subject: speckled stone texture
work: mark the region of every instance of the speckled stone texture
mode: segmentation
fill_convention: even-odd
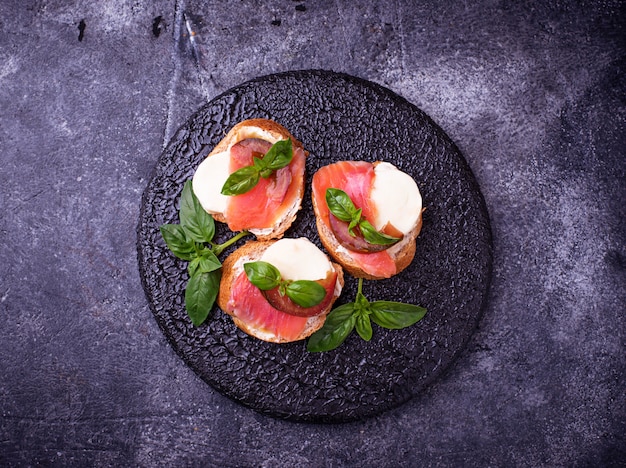
[[[158,323],[181,357],[210,385],[236,401],[263,413],[295,421],[344,422],[368,417],[403,403],[435,380],[457,357],[475,328],[486,300],[492,267],[492,248],[488,214],[476,182],[464,159],[449,138],[420,110],[382,86],[346,75],[321,71],[300,71],[262,77],[225,92],[201,109],[179,130],[157,163],[155,173],[144,194],[138,230],[139,266],[146,293]],[[165,223],[177,223],[179,199],[183,185],[206,155],[236,122],[255,117],[271,118],[286,126],[309,152],[306,167],[306,186],[302,208],[285,237],[307,237],[321,248],[312,207],[310,178],[321,167],[339,160],[387,161],[413,176],[420,186],[426,211],[414,261],[404,272],[387,281],[365,281],[364,292],[371,301],[388,300],[421,305],[429,311],[418,325],[402,331],[388,331],[376,327],[372,341],[366,343],[353,333],[339,349],[322,355],[307,353],[304,342],[281,345],[261,342],[236,329],[230,318],[216,307],[205,326],[193,327],[184,308],[187,262],[179,261],[165,247],[158,228]],[[355,300],[357,280],[346,274],[346,284],[336,306]],[[233,234],[218,224],[218,242],[224,242]]]
[[[607,0],[595,2],[393,2],[283,1],[115,0],[104,2],[28,0],[0,3],[0,362],[0,464],[4,466],[527,466],[623,466],[626,458],[625,331],[626,287],[626,187],[624,2]],[[475,175],[489,212],[493,237],[493,274],[487,304],[476,331],[454,364],[424,392],[400,406],[363,421],[340,424],[296,423],[259,414],[212,389],[177,355],[157,324],[142,288],[136,253],[136,230],[143,195],[159,157],[175,133],[197,109],[230,88],[260,76],[302,68],[339,71],[384,85],[428,114],[457,145]]]

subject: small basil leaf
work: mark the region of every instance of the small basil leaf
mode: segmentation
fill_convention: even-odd
[[[258,183],[259,177],[259,169],[254,166],[245,166],[230,174],[223,186],[221,192],[223,195],[232,196],[245,193],[251,190]]]
[[[371,339],[373,332],[370,319],[369,314],[365,313],[360,313],[357,317],[355,326],[356,330],[359,335],[363,340],[368,341]]]
[[[212,241],[215,231],[215,225],[213,217],[204,210],[194,193],[192,187],[192,180],[186,182],[182,193],[180,210],[179,214],[180,218],[180,223],[188,233],[190,238],[196,242],[204,243]]]
[[[327,188],[325,196],[326,202],[331,213],[340,220],[346,222],[351,222],[357,213],[357,209],[350,198],[347,193],[339,189],[333,188]]]
[[[198,257],[199,262],[198,267],[199,270],[204,273],[208,273],[219,269],[222,265],[217,256],[210,250],[206,249],[202,253],[200,257]]]
[[[307,350],[311,352],[320,352],[332,350],[340,346],[354,328],[356,320],[354,313],[354,303],[347,303],[336,308],[329,313],[321,329],[311,335],[307,344]]]
[[[354,305],[355,309],[359,314],[366,313],[368,314],[371,313],[369,305],[369,302],[362,292],[358,291],[356,296]]]
[[[422,319],[426,313],[426,309],[422,307],[403,303],[387,301],[375,301],[370,304],[371,318],[375,323],[384,328],[393,329],[400,329],[412,325]]]
[[[160,232],[167,246],[172,252],[177,257],[184,260],[191,260],[196,256],[195,249],[195,243],[187,237],[187,233],[181,225],[177,224],[166,224],[161,226],[160,227]]]
[[[376,230],[373,225],[366,220],[362,220],[359,224],[359,228],[364,238],[367,242],[371,244],[382,245],[391,245],[398,242],[400,238],[393,237],[383,233]]]
[[[319,304],[326,297],[326,290],[318,283],[314,281],[304,280],[298,280],[287,285],[286,290],[286,295],[295,303],[302,307],[312,307]]]
[[[221,275],[221,270],[213,271],[209,273],[204,273],[198,270],[189,280],[185,292],[185,304],[188,315],[195,326],[199,326],[206,320],[218,294]]]
[[[356,237],[356,232],[355,234],[354,229],[358,226],[361,221],[362,210],[360,207],[354,214],[352,219],[349,224],[348,229],[349,234],[353,237]]]
[[[246,274],[250,282],[262,290],[269,290],[274,288],[280,284],[280,274],[279,270],[268,262],[260,261],[248,262],[243,265]]]
[[[267,169],[267,167],[265,161],[261,158],[257,157],[253,157],[253,166],[259,170],[260,171]]]
[[[200,256],[192,259],[188,265],[187,270],[190,277],[194,275],[198,268],[200,260]]]
[[[287,139],[288,140],[280,140],[273,144],[263,158],[264,167],[273,171],[280,169],[289,165],[293,158],[293,153],[291,140]]]

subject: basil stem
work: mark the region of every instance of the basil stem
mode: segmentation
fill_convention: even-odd
[[[248,231],[242,231],[237,234],[221,244],[218,244],[211,242],[211,247],[216,256],[219,256],[222,252],[242,238],[250,234]]]
[[[257,184],[261,177],[266,178],[270,177],[274,172],[290,164],[293,158],[293,153],[292,144],[290,139],[280,140],[273,144],[265,155],[261,158],[254,157],[252,165],[243,167],[230,174],[222,187],[221,192],[223,195],[232,196],[243,194],[253,189]]]

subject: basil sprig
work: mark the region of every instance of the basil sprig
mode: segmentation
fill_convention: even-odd
[[[326,202],[331,213],[340,220],[349,223],[348,230],[352,237],[357,237],[355,230],[357,227],[361,234],[366,241],[371,244],[382,245],[391,245],[399,241],[401,238],[390,236],[379,231],[369,222],[362,218],[362,208],[357,209],[347,193],[340,189],[334,188],[327,188],[325,196]]]
[[[228,196],[240,195],[249,191],[256,186],[260,178],[268,178],[276,171],[290,164],[293,157],[293,153],[291,139],[280,140],[273,144],[265,155],[261,158],[253,157],[253,164],[241,168],[229,175],[222,188],[221,193]]]
[[[179,214],[180,224],[165,224],[160,227],[160,231],[167,246],[176,257],[189,262],[187,267],[189,279],[185,289],[185,304],[188,315],[194,325],[199,326],[205,321],[218,295],[221,275],[221,263],[218,257],[222,251],[248,233],[244,231],[234,236],[223,244],[214,243],[213,238],[215,234],[215,223],[213,217],[204,210],[193,192],[191,181],[187,181],[184,186],[181,198]]]
[[[275,266],[267,262],[261,261],[247,262],[243,265],[245,273],[252,284],[265,291],[278,287],[279,293],[283,296],[285,295],[295,303],[300,306],[306,308],[315,306],[322,302],[326,295],[326,290],[321,285],[314,281],[306,280],[298,280],[294,281],[282,279],[280,272]]]
[[[363,278],[359,278],[358,287],[355,302],[344,304],[332,310],[328,315],[322,328],[310,336],[307,345],[307,350],[311,352],[320,352],[332,350],[340,346],[355,328],[358,335],[367,342],[373,336],[372,321],[382,328],[393,329],[401,329],[413,325],[424,317],[427,309],[419,306],[397,302],[387,301],[381,301],[369,302],[362,293]]]

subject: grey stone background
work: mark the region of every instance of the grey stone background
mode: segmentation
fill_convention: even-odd
[[[625,3],[617,1],[581,2],[435,2],[263,1],[119,0],[104,2],[0,1],[0,464],[11,466],[624,466],[626,462],[626,352],[624,314],[626,303],[626,164],[624,160],[626,104]],[[427,391],[401,407],[365,421],[339,425],[297,424],[262,416],[216,393],[187,368],[171,349],[153,319],[141,287],[136,258],[136,227],[142,194],[159,155],[177,128],[200,106],[227,89],[249,79],[274,72],[311,68],[344,72],[385,85],[427,112],[456,142],[476,174],[490,213],[494,238],[494,272],[488,305],[476,333],[455,365]]]

